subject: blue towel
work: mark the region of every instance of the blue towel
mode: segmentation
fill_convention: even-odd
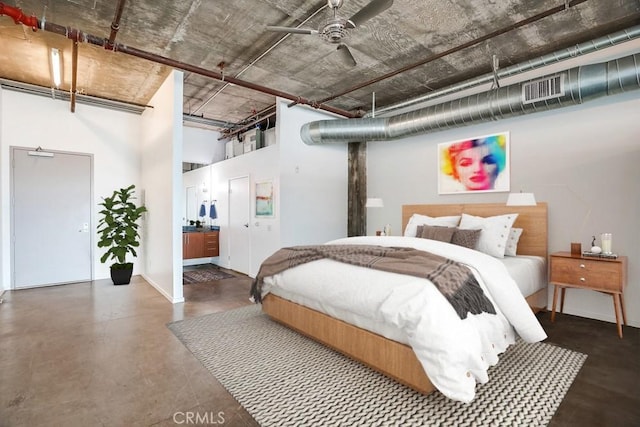
[[[211,204],[209,213],[209,217],[212,219],[216,219],[217,217],[217,212],[215,204]]]
[[[206,209],[204,203],[200,206],[199,216],[202,217],[206,216]]]

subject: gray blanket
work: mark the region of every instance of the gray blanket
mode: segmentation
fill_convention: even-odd
[[[370,245],[318,245],[314,246],[299,246],[280,249],[264,261],[252,285],[251,295],[257,303],[262,301],[262,285],[265,278],[302,264],[325,258],[354,265],[390,272],[425,278],[431,281],[449,302],[461,319],[466,319],[467,313],[478,314],[484,312],[494,314],[496,313],[492,303],[486,296],[469,268],[464,265],[444,257],[428,252],[411,248],[399,247],[386,247]]]

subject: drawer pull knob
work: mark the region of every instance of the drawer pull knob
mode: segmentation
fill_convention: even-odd
[[[583,269],[586,267],[585,264],[580,264],[580,268],[584,268]]]
[[[582,282],[586,282],[586,279],[583,277],[581,277],[580,280]]]

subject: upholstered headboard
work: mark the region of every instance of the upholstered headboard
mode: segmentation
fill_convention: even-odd
[[[489,204],[442,204],[402,205],[402,229],[403,233],[411,216],[415,213],[434,217],[466,214],[485,217],[514,213],[518,213],[518,217],[513,226],[524,229],[518,244],[518,254],[542,256],[546,259],[548,251],[547,204],[539,201],[536,206],[508,206],[504,204],[493,203]]]

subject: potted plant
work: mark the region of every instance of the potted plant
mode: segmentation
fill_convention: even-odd
[[[108,249],[100,259],[103,264],[109,259],[117,261],[110,266],[111,275],[114,285],[129,284],[133,269],[133,263],[126,261],[127,254],[131,253],[134,257],[137,256],[135,248],[139,247],[139,237],[137,221],[147,209],[143,206],[137,207],[133,202],[135,185],[114,191],[111,197],[103,198],[103,202],[98,204],[104,208],[99,212],[101,216],[98,225],[99,240],[98,247]]]

